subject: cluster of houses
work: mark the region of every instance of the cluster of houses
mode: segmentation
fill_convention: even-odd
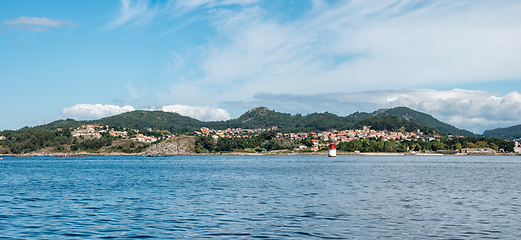
[[[277,139],[287,138],[285,139],[299,140],[304,139],[310,137],[314,139],[319,139],[325,142],[327,141],[334,142],[347,142],[355,140],[361,140],[367,138],[371,138],[375,139],[379,138],[383,141],[394,140],[414,140],[421,139],[425,141],[431,141],[442,137],[438,135],[432,137],[424,136],[422,132],[418,130],[415,132],[399,132],[379,131],[373,130],[364,125],[362,130],[357,129],[353,130],[345,130],[339,131],[335,130],[331,131],[303,133],[288,133],[284,134],[280,133],[277,133]]]
[[[397,140],[415,140],[432,141],[441,138],[439,135],[429,136],[424,135],[419,129],[413,132],[402,132],[380,131],[373,130],[364,125],[362,129],[346,130],[337,131],[337,130],[319,132],[299,133],[276,133],[275,139],[285,139],[297,141],[304,139],[311,138],[313,146],[309,148],[300,144],[296,150],[308,150],[317,151],[321,147],[326,146],[330,142],[347,142],[355,140],[372,139],[381,139],[382,141]],[[246,129],[238,128],[229,128],[225,130],[216,130],[203,127],[198,131],[192,132],[197,136],[212,135],[215,139],[222,138],[240,137],[245,138],[255,136],[263,132],[276,131],[278,127],[274,126],[269,128]],[[71,132],[74,137],[93,138],[100,138],[103,133],[107,132],[114,137],[120,137],[123,139],[130,139],[128,131],[117,131],[106,126],[96,125],[84,125],[74,129]],[[160,140],[153,136],[149,136],[139,133],[139,130],[133,130],[138,133],[132,139],[136,140],[143,143],[150,143]],[[521,154],[521,144],[516,141],[514,151]],[[173,135],[168,134],[165,138],[169,139]],[[0,140],[5,140],[5,136],[0,136]],[[56,130],[60,131],[63,130],[59,128]]]
[[[325,146],[330,142],[347,142],[355,140],[372,139],[381,139],[382,141],[397,140],[415,140],[432,141],[442,137],[438,135],[430,136],[425,135],[419,130],[412,132],[401,132],[379,131],[373,130],[364,125],[362,129],[346,130],[337,131],[337,130],[319,132],[299,133],[276,133],[275,139],[287,139],[297,141],[308,138],[310,138],[313,145],[309,150],[315,151],[320,149],[319,147]],[[249,137],[257,135],[263,132],[277,130],[277,127],[252,129],[244,129],[238,128],[222,130],[215,130],[204,127],[193,133],[197,136],[202,135],[212,135],[216,140],[220,137]],[[297,150],[307,149],[307,146],[299,145]]]
[[[373,130],[366,126],[363,126],[363,129],[347,130],[338,131],[336,130],[320,132],[298,133],[276,133],[276,139],[283,139],[300,140],[308,138],[319,139],[323,141],[334,142],[346,142],[368,138],[380,138],[384,141],[393,140],[414,140],[421,139],[425,141],[431,141],[442,137],[438,135],[432,137],[428,136],[424,136],[420,130],[413,132],[399,132],[379,131]],[[219,137],[250,137],[264,132],[277,130],[277,126],[269,128],[247,129],[235,128],[237,129],[215,130],[204,127],[199,131],[194,131],[195,136],[206,135],[213,135]]]
[[[199,131],[195,131],[193,132],[195,136],[201,136],[212,135],[217,137],[215,138],[222,137],[244,137],[242,138],[250,137],[256,135],[257,135],[263,132],[276,131],[278,127],[274,126],[273,127],[267,128],[248,129],[236,128],[228,128],[225,130],[218,130],[210,129],[206,127],[202,127]]]
[[[402,132],[380,131],[373,130],[364,125],[362,129],[346,130],[337,131],[337,130],[319,132],[299,133],[276,133],[275,139],[286,139],[295,141],[310,138],[313,145],[309,150],[315,151],[331,142],[347,142],[355,140],[372,139],[381,139],[382,141],[397,140],[415,140],[432,141],[442,137],[438,135],[430,136],[425,135],[419,130],[412,132]],[[278,127],[274,126],[269,128],[245,129],[239,128],[229,128],[225,130],[216,130],[203,127],[198,131],[193,131],[194,135],[199,136],[210,135],[216,139],[221,138],[241,137],[246,138],[258,135],[264,132],[276,131]],[[119,137],[123,139],[130,139],[129,131],[117,131],[106,126],[98,125],[83,125],[83,126],[71,129],[72,136],[79,138],[101,138],[103,133],[108,133],[114,137]],[[148,136],[138,132],[140,130],[134,130],[137,134],[131,138],[143,143],[150,143],[158,141],[162,137]],[[521,144],[516,140],[514,151],[521,154]],[[303,145],[299,145],[297,151],[309,148]],[[164,138],[169,139],[173,135],[167,134]],[[4,136],[0,136],[0,141],[7,138]],[[59,127],[57,131],[63,131]]]
[[[141,134],[137,134],[135,139],[140,142],[146,143],[150,143],[154,142],[158,140],[156,137],[152,136],[148,136]]]
[[[102,133],[108,133],[114,137],[120,137],[123,139],[129,139],[129,135],[128,131],[117,131],[108,127],[110,126],[92,125],[83,125],[80,127],[72,129],[71,133],[73,137],[81,138],[79,137],[88,138],[101,138]],[[154,142],[158,140],[158,138],[151,136],[147,136],[140,133],[138,129],[133,131],[139,132],[137,133],[135,138],[131,138],[144,143],[150,143]],[[59,128],[56,130],[61,131],[61,129]]]
[[[102,126],[88,125],[84,125],[82,126],[77,128],[73,128],[71,132],[72,136],[78,138],[82,137],[85,138],[101,138],[101,133],[106,132],[106,130],[97,130],[103,128]],[[56,130],[61,131],[63,129],[59,128]]]

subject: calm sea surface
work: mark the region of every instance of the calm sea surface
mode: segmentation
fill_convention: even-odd
[[[482,238],[521,239],[521,157],[453,156],[340,156],[334,159],[323,156],[175,156],[160,158],[134,157],[109,157],[53,158],[49,157],[5,158],[0,161],[0,238],[37,239],[150,238],[173,239],[177,238],[302,239],[478,239]]]

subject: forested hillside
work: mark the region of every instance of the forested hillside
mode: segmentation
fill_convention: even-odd
[[[430,115],[416,111],[406,107],[398,107],[394,108],[388,109],[383,109],[373,112],[373,116],[395,116],[399,118],[415,122],[429,127],[434,128],[441,132],[449,135],[468,136],[475,136],[475,134],[469,131],[457,128],[449,124],[440,121]]]
[[[67,128],[63,131],[54,131],[43,129],[32,129],[24,128],[19,130],[13,131],[9,130],[0,132],[0,135],[5,137],[5,140],[0,141],[0,146],[6,149],[4,152],[0,152],[1,154],[9,153],[7,151],[8,149],[11,153],[18,154],[24,152],[36,151],[42,148],[49,147],[53,147],[57,149],[63,149],[62,145],[71,143],[73,142],[73,138],[70,131]]]
[[[418,123],[403,119],[393,116],[384,116],[380,117],[374,116],[376,117],[367,118],[359,121],[354,124],[354,129],[362,129],[363,126],[371,126],[371,130],[372,129],[379,131],[388,130],[388,131],[399,130],[403,130],[407,132],[412,132],[418,129],[419,130],[425,133],[433,133],[437,130],[434,128],[430,128],[424,125]]]
[[[341,117],[327,112],[323,113],[314,113],[304,116],[299,114],[293,115],[286,113],[277,112],[264,107],[257,107],[245,113],[238,118],[229,120],[225,122],[220,122],[216,124],[211,122],[206,122],[207,126],[216,129],[237,128],[247,128],[251,129],[256,128],[266,128],[274,126],[277,126],[279,131],[284,133],[295,132],[327,131],[333,129],[348,129],[353,126],[352,121],[348,121],[345,117]]]
[[[483,136],[489,138],[493,137],[498,138],[506,139],[508,140],[521,139],[521,125],[510,126],[512,127],[502,128],[497,128],[492,130],[488,130],[483,133]]]

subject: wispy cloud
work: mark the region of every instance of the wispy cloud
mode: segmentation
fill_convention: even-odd
[[[134,26],[141,26],[150,22],[160,12],[159,5],[155,5],[151,6],[148,1],[139,1],[121,0],[121,6],[118,17],[116,18],[107,25],[106,26],[107,29],[110,29],[118,27],[128,23]]]
[[[208,54],[202,65],[205,77],[202,81],[213,84],[245,83],[244,90],[255,85],[257,89],[267,91],[276,87],[282,91],[289,89],[302,93],[329,92],[332,84],[337,88],[365,90],[376,89],[401,88],[426,84],[441,84],[521,78],[521,69],[516,66],[521,60],[521,46],[516,42],[521,41],[521,17],[514,13],[521,9],[521,4],[503,2],[494,5],[481,2],[473,5],[469,2],[437,1],[431,4],[424,4],[420,1],[384,1],[380,4],[364,1],[349,1],[330,8],[317,14],[291,22],[280,22],[275,19],[266,19],[266,13],[261,10],[253,9],[223,16],[222,22],[218,22],[220,38],[227,40],[225,44],[213,43],[208,45]],[[326,81],[331,84],[316,84]]]
[[[128,105],[122,107],[114,105],[92,104],[76,104],[75,106],[63,108],[61,112],[64,117],[76,119],[96,119],[110,116],[120,114],[125,112],[134,111],[134,107]]]
[[[152,5],[150,1],[142,0],[121,0],[121,7],[117,16],[110,23],[105,26],[108,30],[126,25],[136,27],[143,26],[148,24],[161,22],[166,20],[170,20],[190,13],[199,8],[204,8],[206,9],[219,6],[240,5],[249,5],[260,1],[262,0],[170,0],[162,3],[157,2]]]
[[[22,30],[34,32],[40,32],[47,31],[51,28],[60,28],[64,26],[78,27],[82,25],[68,20],[54,19],[50,19],[43,17],[42,18],[21,16],[15,19],[7,20],[2,22],[2,24],[12,26]]]
[[[176,6],[181,7],[186,7],[195,8],[203,6],[210,7],[220,6],[235,5],[248,5],[262,1],[263,0],[179,0],[177,1],[176,2]]]
[[[169,62],[165,72],[166,73],[168,74],[181,69],[181,68],[185,66],[185,59],[183,59],[180,55],[173,51],[172,52],[172,62]]]
[[[128,82],[125,86],[127,91],[129,95],[129,98],[124,101],[132,101],[143,97],[147,94],[148,90],[148,84],[145,83],[147,82],[142,81],[137,83],[137,86],[135,86],[134,82]]]
[[[504,127],[518,124],[521,117],[521,94],[515,91],[499,97],[493,92],[455,89],[448,91],[440,91],[429,89],[411,89],[409,90],[373,91],[338,93],[329,93],[305,95],[291,94],[258,93],[251,100],[228,103],[232,105],[239,105],[244,108],[251,108],[257,106],[265,106],[282,112],[301,113],[322,112],[327,111],[342,115],[348,115],[356,111],[362,111],[371,112],[381,108],[389,108],[403,106],[430,114],[439,119],[459,127],[480,133],[487,129],[494,128],[500,126]]]

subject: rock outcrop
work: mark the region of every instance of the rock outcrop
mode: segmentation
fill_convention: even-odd
[[[466,153],[468,155],[493,155],[497,154],[497,151],[493,149],[489,148],[468,148],[461,150],[462,153]]]
[[[195,137],[180,135],[182,136],[177,136],[170,139],[157,144],[153,145],[143,152],[142,155],[151,156],[164,156],[179,155],[192,154],[195,147]]]

